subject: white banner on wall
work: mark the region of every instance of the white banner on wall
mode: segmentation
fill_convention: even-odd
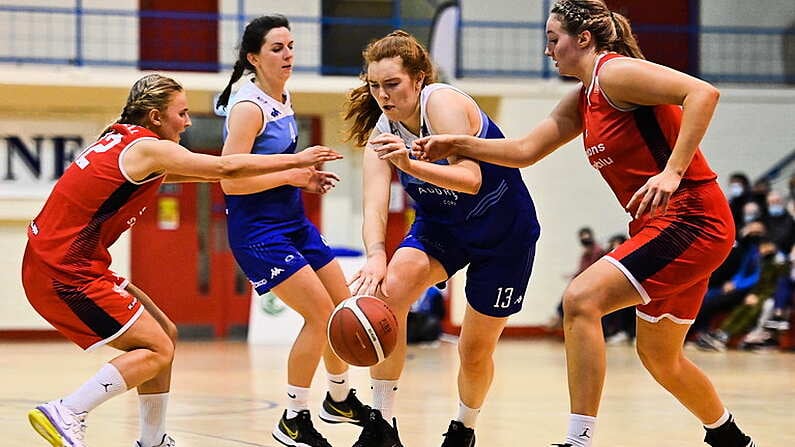
[[[76,154],[96,139],[98,132],[96,124],[90,121],[32,120],[1,120],[0,125],[0,198],[42,198],[47,196],[55,182],[72,161]]]

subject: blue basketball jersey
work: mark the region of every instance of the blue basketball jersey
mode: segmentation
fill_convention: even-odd
[[[513,224],[531,225],[528,229],[537,236],[540,231],[531,197],[518,169],[500,166],[480,161],[482,179],[481,188],[477,194],[468,194],[443,188],[421,180],[398,170],[400,180],[408,195],[413,199],[417,219],[448,227],[459,239],[474,246],[481,246],[486,251],[499,252],[508,241],[494,236],[510,234]],[[435,91],[441,89],[453,89],[471,99],[467,94],[447,84],[435,83],[423,88],[420,98],[421,136],[433,135],[434,131],[428,123],[426,109],[428,97]],[[392,133],[401,137],[408,147],[418,136],[413,134],[400,123],[390,121],[382,114],[376,126],[381,133]],[[481,138],[504,138],[498,126],[480,109],[481,125],[477,136]],[[439,160],[436,164],[448,164],[447,160]]]
[[[227,209],[229,242],[233,246],[243,246],[275,232],[286,232],[300,227],[305,221],[304,209],[299,188],[288,185],[284,185],[275,188],[251,194],[241,195],[225,195]],[[251,153],[264,155],[296,153],[298,129],[288,92],[284,103],[268,96],[251,80],[246,82],[231,99],[228,109],[231,110],[237,103],[248,101],[258,106],[263,113],[263,126],[254,142]],[[228,133],[228,117],[224,127],[224,140]]]

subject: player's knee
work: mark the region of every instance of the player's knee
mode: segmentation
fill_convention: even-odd
[[[410,298],[406,299],[409,295],[405,278],[410,276],[403,276],[402,278],[398,275],[391,274],[393,275],[387,275],[382,285],[382,298],[390,307],[396,315],[401,314],[407,314],[411,305]]]
[[[312,305],[311,310],[307,315],[303,315],[305,322],[310,329],[313,328],[325,331],[326,326],[334,308],[334,305],[330,297],[327,299],[318,301]]]
[[[172,321],[168,320],[164,326],[164,330],[166,334],[169,338],[175,347],[178,336],[178,329],[176,325]]]
[[[459,354],[461,367],[465,369],[475,369],[480,368],[492,361],[492,350],[489,344],[473,342],[474,343],[459,343]]]
[[[660,355],[656,349],[649,348],[638,342],[636,349],[641,362],[650,374],[659,382],[664,383],[669,379],[678,375],[680,370],[680,365],[677,359],[671,359]]]
[[[564,318],[591,317],[601,317],[594,295],[593,290],[577,281],[573,281],[566,289],[563,296]]]
[[[151,341],[149,348],[150,353],[147,360],[151,363],[156,370],[159,371],[168,366],[173,362],[175,349],[174,347],[174,343],[164,331],[161,336]]]

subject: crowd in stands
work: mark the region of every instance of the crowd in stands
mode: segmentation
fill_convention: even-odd
[[[713,274],[700,312],[691,328],[688,340],[702,350],[721,352],[734,347],[747,350],[786,347],[782,335],[790,331],[793,303],[795,299],[795,173],[790,177],[787,192],[772,187],[768,181],[762,180],[752,184],[744,173],[737,172],[730,176],[726,190],[736,227],[736,241],[729,256]],[[603,328],[607,344],[633,343],[635,335],[635,308],[627,308],[605,316],[603,320]],[[582,248],[579,266],[573,277],[627,239],[622,233],[612,236],[604,247],[597,241],[591,228],[583,227],[578,233]],[[548,325],[551,330],[557,328],[562,320],[562,307],[558,306],[557,312]]]
[[[782,335],[790,330],[790,320],[795,288],[795,174],[790,178],[786,193],[773,188],[767,180],[751,184],[745,174],[735,173],[729,179],[728,195],[737,230],[737,240],[728,258],[713,275],[700,314],[691,329],[691,338],[700,349],[707,351],[723,351],[730,347],[750,350],[781,347]]]

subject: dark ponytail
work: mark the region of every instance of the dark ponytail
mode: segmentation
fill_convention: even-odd
[[[227,85],[219,97],[215,107],[219,108],[227,106],[231,93],[232,86],[242,77],[246,70],[253,72],[255,69],[248,60],[247,55],[250,53],[258,53],[263,45],[266,35],[271,29],[282,27],[290,29],[289,22],[285,16],[278,14],[262,16],[251,21],[245,28],[238,51],[238,57],[234,65],[233,72]]]

